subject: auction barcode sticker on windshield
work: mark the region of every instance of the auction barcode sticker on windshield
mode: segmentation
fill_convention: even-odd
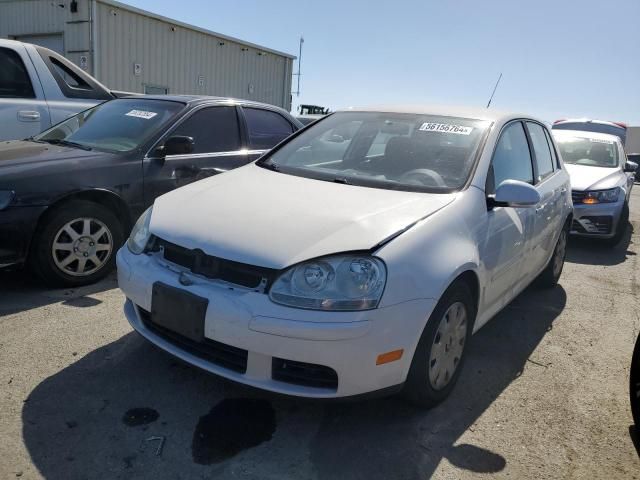
[[[156,116],[158,112],[152,112],[140,110],[132,110],[127,113],[124,115],[128,116],[146,119],[150,119]]]
[[[420,126],[419,131],[449,133],[464,135],[468,135],[473,131],[473,127],[450,124],[436,123],[424,123]]]
[[[595,143],[600,143],[612,145],[614,142],[610,140],[594,138],[589,138],[590,142]]]

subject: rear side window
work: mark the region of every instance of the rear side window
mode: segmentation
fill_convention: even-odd
[[[294,130],[292,126],[284,117],[277,113],[267,110],[252,108],[243,108],[248,131],[250,147],[254,149],[270,149],[293,133]]]
[[[171,136],[188,136],[194,138],[194,149],[193,153],[207,153],[236,151],[240,149],[240,137],[236,109],[235,107],[225,106],[205,108],[197,111],[188,118],[175,129]]]
[[[561,167],[560,162],[557,155],[551,136],[547,129],[543,129],[550,149],[553,162],[555,166],[555,169],[560,169]]]
[[[494,193],[496,187],[506,180],[517,180],[533,184],[533,173],[531,157],[527,140],[524,128],[521,122],[515,122],[506,127],[503,131],[497,144],[492,161],[492,166],[493,176],[490,175],[487,186],[487,193]]]
[[[0,98],[35,98],[33,87],[25,66],[18,53],[10,49],[4,48],[0,48]]]
[[[537,168],[537,182],[541,181],[553,173],[553,162],[547,140],[542,126],[538,124],[527,122],[527,126],[535,156],[535,160]]]
[[[69,87],[77,89],[91,90],[91,88],[86,81],[57,59],[52,57],[51,59],[51,63],[56,71]]]

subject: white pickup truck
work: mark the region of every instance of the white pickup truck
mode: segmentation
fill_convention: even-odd
[[[81,69],[60,55],[48,49],[34,45],[11,40],[0,39],[0,140],[21,139],[34,135],[74,114],[100,103],[118,96]]]

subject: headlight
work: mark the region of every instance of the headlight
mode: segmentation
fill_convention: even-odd
[[[2,210],[5,208],[10,204],[14,197],[15,192],[11,191],[1,191],[0,189],[0,210]]]
[[[607,190],[593,191],[586,192],[586,193],[582,200],[583,205],[584,204],[613,203],[617,201],[620,192],[620,188],[615,188]]]
[[[335,311],[348,311],[372,309],[377,307],[386,283],[386,267],[379,258],[357,255],[337,255],[304,262],[285,271],[275,282],[271,288],[269,295],[273,302],[299,308]]]
[[[149,226],[153,207],[149,207],[139,218],[133,228],[127,242],[127,245],[131,253],[138,255],[143,252],[149,240],[150,236]]]

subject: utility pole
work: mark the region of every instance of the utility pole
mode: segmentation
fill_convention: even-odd
[[[300,94],[300,87],[301,69],[302,55],[302,51],[304,40],[303,36],[301,36],[299,42],[299,48],[298,65],[298,69],[297,73],[292,74],[297,77],[297,89],[295,92],[291,92],[295,94],[298,98]]]

